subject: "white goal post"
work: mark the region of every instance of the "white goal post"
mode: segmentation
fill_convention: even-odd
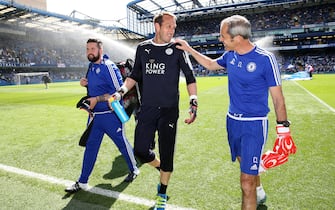
[[[39,76],[48,76],[49,78],[49,72],[27,72],[25,73],[16,73],[14,78],[17,85],[21,85],[23,83],[31,83],[26,81],[29,80],[29,81],[33,78]],[[41,82],[41,78],[39,78],[39,82]],[[26,80],[23,80],[24,77],[26,77]],[[32,83],[34,83],[33,81]]]

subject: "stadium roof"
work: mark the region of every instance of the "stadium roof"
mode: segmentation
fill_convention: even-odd
[[[127,4],[127,8],[138,14],[138,18],[143,20],[148,19],[152,19],[153,16],[161,11],[169,11],[180,17],[193,15],[192,16],[205,14],[207,12],[214,12],[221,11],[227,9],[231,10],[232,9],[248,8],[256,6],[259,7],[263,7],[272,4],[281,4],[293,2],[301,2],[304,0],[135,0]]]
[[[217,6],[221,4],[226,4],[232,1],[233,0],[134,0],[127,5],[128,8],[132,8],[142,14],[152,15],[160,11],[167,11],[174,12],[191,10],[193,9],[200,8],[200,9],[208,7],[213,7]],[[236,0],[239,1],[247,1],[245,0]]]
[[[24,5],[19,4],[12,1],[0,0],[0,23],[5,24],[9,26],[16,26],[29,28],[33,28],[45,30],[56,31],[73,31],[76,29],[80,29],[93,30],[96,32],[101,33],[113,39],[143,39],[144,36],[135,32],[129,30],[121,26],[116,22],[112,23],[111,25],[107,25],[102,23],[98,20],[84,15],[84,19],[77,18],[73,16],[68,16],[55,13],[48,12],[40,9],[28,7]],[[73,14],[76,12],[75,10]]]

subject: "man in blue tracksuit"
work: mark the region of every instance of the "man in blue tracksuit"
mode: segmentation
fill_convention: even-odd
[[[89,39],[87,42],[87,47],[86,51],[87,57],[90,63],[86,78],[82,78],[80,82],[81,85],[87,87],[88,97],[89,95],[90,108],[93,112],[93,123],[88,137],[84,154],[81,174],[77,182],[71,186],[65,189],[65,191],[71,193],[76,192],[82,189],[84,190],[88,188],[88,179],[93,169],[104,134],[106,134],[111,138],[122,154],[126,161],[130,171],[125,180],[127,182],[131,182],[139,173],[134,155],[133,150],[125,135],[124,125],[121,122],[113,110],[112,111],[108,102],[108,97],[103,97],[113,94],[123,84],[120,72],[116,65],[105,55],[103,56],[103,50],[102,41],[95,39]]]

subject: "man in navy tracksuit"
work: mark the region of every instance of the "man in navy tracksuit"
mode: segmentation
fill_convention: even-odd
[[[130,182],[139,174],[134,155],[133,150],[125,135],[125,131],[124,126],[110,106],[108,102],[108,96],[115,92],[123,84],[120,72],[116,65],[105,55],[102,58],[103,50],[102,41],[95,39],[89,39],[87,42],[87,47],[86,52],[88,60],[91,62],[87,74],[87,78],[82,78],[80,82],[81,85],[87,87],[90,104],[90,108],[93,112],[93,122],[88,138],[85,149],[81,174],[77,182],[64,190],[71,193],[79,191],[81,189],[88,189],[88,179],[93,169],[104,134],[107,134],[113,141],[125,159],[130,171],[125,181]]]
[[[137,48],[134,67],[132,72],[123,85],[113,96],[119,99],[138,82],[141,92],[141,106],[137,117],[138,121],[135,131],[134,151],[136,156],[144,163],[148,163],[160,170],[160,181],[155,208],[158,210],[165,209],[167,198],[166,191],[169,180],[173,170],[173,161],[176,137],[177,123],[179,116],[179,80],[181,70],[185,77],[188,93],[190,97],[190,118],[184,121],[189,124],[195,121],[197,105],[197,95],[196,80],[193,74],[191,63],[188,56],[184,51],[177,49],[172,39],[176,28],[176,16],[171,13],[163,12],[154,17],[155,34],[155,38],[140,43]],[[155,137],[156,130],[158,134],[159,161],[152,149],[152,143]]]

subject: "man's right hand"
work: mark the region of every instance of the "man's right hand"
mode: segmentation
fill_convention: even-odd
[[[109,108],[112,110],[113,110],[111,103],[116,100],[120,101],[122,98],[122,93],[119,91],[117,91],[111,95],[110,96],[107,101],[108,103]]]
[[[180,39],[175,39],[176,48],[181,50],[188,51],[189,51],[189,48],[191,48],[187,41]]]
[[[110,96],[114,99],[112,100],[119,100],[119,102],[122,98],[122,97],[121,93],[117,91],[117,92],[114,93]],[[111,101],[110,98],[109,101]]]
[[[114,100],[118,100],[120,101],[124,95],[128,92],[128,88],[126,86],[122,85],[116,92],[111,95],[112,98],[113,96]]]

